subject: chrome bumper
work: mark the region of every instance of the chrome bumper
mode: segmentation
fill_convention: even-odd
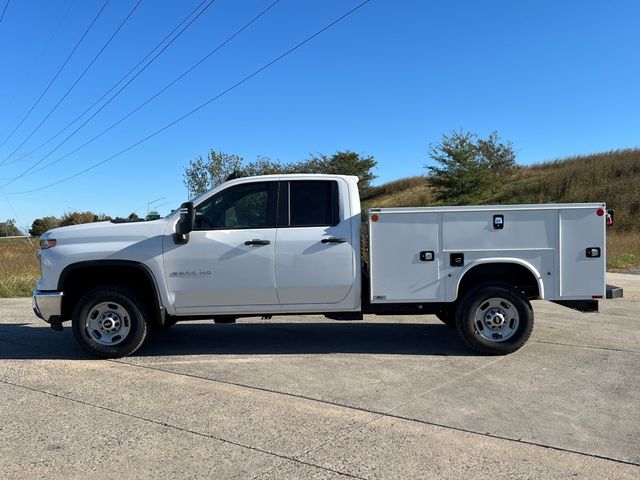
[[[55,291],[41,291],[36,289],[33,293],[32,301],[32,305],[35,315],[49,323],[56,322],[60,322],[62,297],[63,297],[63,292]]]

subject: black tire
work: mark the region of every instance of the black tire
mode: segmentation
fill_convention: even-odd
[[[511,353],[521,348],[529,338],[532,332],[534,323],[534,314],[530,303],[523,293],[506,283],[490,282],[475,287],[466,294],[458,306],[456,324],[459,333],[467,345],[478,353],[489,355],[503,355]]]
[[[446,325],[451,328],[456,328],[456,322],[455,309],[443,309],[443,310],[436,312],[435,315],[440,321]]]
[[[217,324],[231,324],[236,323],[237,318],[236,317],[218,316],[213,318],[214,322]]]
[[[102,358],[118,358],[130,355],[140,348],[147,336],[150,326],[149,320],[145,306],[133,291],[122,287],[111,285],[105,285],[91,290],[79,299],[72,314],[72,327],[75,338],[82,347],[92,355]]]

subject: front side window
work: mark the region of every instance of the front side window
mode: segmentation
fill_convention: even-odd
[[[217,193],[196,207],[195,218],[195,230],[227,229],[274,228],[276,223],[277,182],[257,182],[255,183],[243,184],[234,186]]]
[[[339,223],[339,211],[338,186],[336,181],[291,181],[289,197],[290,203],[290,226],[294,227],[303,226],[333,226]]]

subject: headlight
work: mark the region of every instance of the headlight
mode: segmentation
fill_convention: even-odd
[[[40,249],[45,249],[52,248],[56,246],[57,242],[55,239],[51,239],[47,238],[48,239],[40,239],[39,245],[40,244]]]

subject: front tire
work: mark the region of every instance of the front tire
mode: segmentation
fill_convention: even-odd
[[[101,286],[91,290],[81,297],[75,306],[72,316],[72,327],[75,338],[84,349],[96,357],[105,358],[118,358],[130,355],[140,348],[147,336],[150,326],[148,316],[144,305],[133,291],[119,286]]]
[[[467,345],[479,353],[489,355],[503,355],[511,353],[521,348],[529,338],[533,330],[534,320],[533,310],[527,298],[518,290],[506,283],[491,282],[480,285],[468,292],[458,307],[456,322],[458,331]]]

